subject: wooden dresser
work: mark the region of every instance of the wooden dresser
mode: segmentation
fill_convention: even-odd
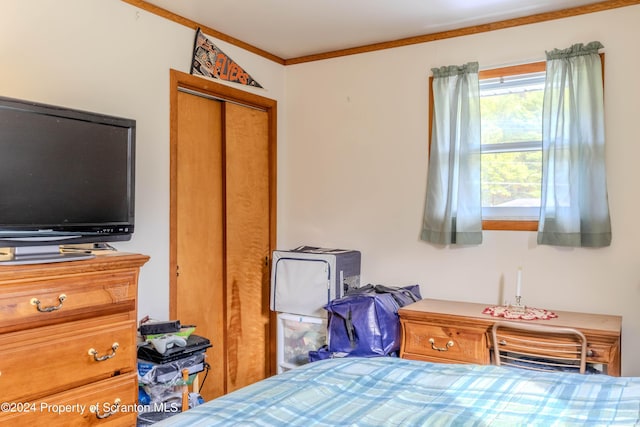
[[[10,266],[0,266],[0,391],[2,406],[0,413],[0,425],[21,425],[74,426],[107,424],[111,426],[134,426],[136,422],[137,389],[137,284],[140,267],[149,259],[146,255],[110,253],[87,260],[57,263]]]
[[[496,321],[505,319],[483,314],[483,310],[491,304],[484,304],[428,299],[424,299],[399,309],[399,313],[402,329],[402,341],[400,353],[401,358],[447,363],[468,363],[491,364],[491,328]],[[581,331],[586,337],[588,342],[588,363],[602,367],[605,373],[615,376],[621,376],[621,316],[616,316],[558,311],[554,311],[559,317],[547,320],[520,321],[529,323],[533,322],[542,324],[574,328]]]

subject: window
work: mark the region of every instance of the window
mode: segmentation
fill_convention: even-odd
[[[542,106],[544,93],[546,61],[480,71],[481,147],[481,180],[484,230],[512,230],[537,231],[541,193],[542,165]],[[430,81],[430,111],[433,112],[434,106],[431,76]],[[430,137],[434,117],[430,115],[429,128]],[[604,77],[604,54],[600,53],[602,64]]]
[[[542,160],[542,108],[545,79],[545,62],[483,71],[479,72],[480,84],[481,131],[481,168],[483,225],[483,229],[495,229],[536,230],[539,213],[541,192]]]

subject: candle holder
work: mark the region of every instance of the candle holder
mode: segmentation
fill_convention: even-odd
[[[521,303],[521,296],[516,296],[515,299],[515,304],[509,304],[509,310],[515,313],[525,313],[526,309],[525,305]]]

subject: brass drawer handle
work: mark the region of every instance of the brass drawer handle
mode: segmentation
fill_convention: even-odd
[[[96,418],[100,419],[104,419],[109,417],[113,415],[118,412],[118,409],[122,399],[116,398],[114,401],[113,405],[109,405],[111,406],[111,410],[102,414],[99,413],[99,409],[97,406],[96,408],[95,415],[96,413]]]
[[[451,340],[446,343],[446,347],[437,347],[435,344],[435,340],[432,338],[430,338],[429,341],[431,344],[432,349],[438,351],[448,351],[448,349],[454,345],[454,342],[452,341]]]
[[[88,351],[89,355],[93,356],[94,360],[99,362],[107,360],[115,356],[116,355],[116,351],[119,347],[119,345],[116,341],[111,347],[112,351],[111,354],[107,354],[103,356],[98,356],[98,352],[94,349],[92,348]]]
[[[61,309],[63,305],[63,301],[67,298],[65,294],[61,294],[58,298],[59,302],[59,305],[55,306],[41,307],[40,304],[41,304],[40,300],[36,298],[32,298],[30,302],[31,304],[36,306],[37,310],[40,312],[50,312],[55,311]]]

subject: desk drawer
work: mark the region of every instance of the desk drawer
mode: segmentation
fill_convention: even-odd
[[[478,330],[410,322],[404,322],[405,341],[404,346],[404,353],[409,358],[413,355],[442,360],[449,360],[458,362],[487,364],[489,360],[489,352],[484,330]]]
[[[567,345],[576,344],[576,340],[561,336],[555,336],[550,334],[522,333],[509,333],[501,332],[500,351],[509,351],[510,345],[517,345],[523,340],[529,341],[534,340],[540,342],[539,351],[532,347],[528,350],[532,355],[551,358],[560,354],[568,349]],[[612,363],[611,356],[614,352],[612,345],[600,342],[596,343],[587,342],[587,363],[607,364]]]
[[[121,272],[108,275],[81,275],[73,277],[47,280],[11,283],[0,287],[0,333],[13,331],[55,323],[60,323],[72,319],[96,317],[105,314],[135,310],[135,303],[137,295],[136,277],[134,273]]]
[[[121,426],[135,426],[137,415],[137,374],[131,373],[101,381],[40,399],[21,402],[14,402],[7,410],[0,413],[0,426],[14,426],[36,426],[59,427],[98,425]],[[96,406],[98,410],[97,417],[95,410]]]
[[[115,316],[109,316],[92,321],[86,322],[72,322],[66,325],[59,325],[0,335],[0,387],[4,401],[18,401],[28,398],[36,398],[127,372],[134,372],[136,363],[135,320],[124,320]],[[94,356],[89,352],[93,348],[98,353]],[[105,359],[97,362],[96,357]]]
[[[587,362],[592,363],[598,363],[607,364],[612,363],[612,355],[615,351],[613,346],[611,345],[596,343],[598,344],[592,344],[588,342],[587,345]]]

